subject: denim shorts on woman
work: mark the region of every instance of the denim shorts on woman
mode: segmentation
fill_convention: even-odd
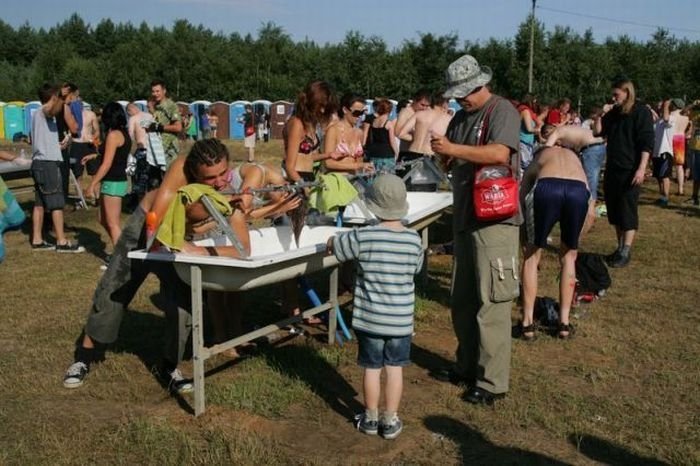
[[[127,194],[128,186],[127,181],[103,181],[100,190],[101,194],[118,197],[123,197]]]
[[[395,366],[404,367],[410,365],[410,361],[411,335],[400,337],[392,337],[375,335],[355,330],[358,341],[358,365],[364,368],[371,369],[380,369],[385,366]]]

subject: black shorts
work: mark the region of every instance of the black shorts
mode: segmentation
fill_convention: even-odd
[[[96,154],[97,151],[93,143],[73,142],[70,147],[70,164],[74,174],[77,178],[82,175],[84,168],[87,170],[88,175],[93,176],[97,171],[101,162],[99,158],[89,160],[84,167],[81,163],[82,158],[88,155]]]
[[[571,249],[577,249],[580,233],[584,224],[588,208],[590,193],[584,182],[576,180],[555,178],[541,178],[537,183],[532,197],[534,218],[534,235],[533,244],[541,248],[547,247],[547,237],[555,224],[559,222],[560,226],[562,243]]]
[[[605,201],[607,212],[608,222],[624,231],[637,230],[639,225],[638,212],[638,204],[640,192],[640,187],[637,185],[632,185],[635,171],[619,171],[616,169],[607,168],[605,173],[604,186]]]
[[[661,154],[657,157],[652,158],[652,165],[653,177],[659,180],[665,178],[670,178],[672,173],[673,161],[674,159],[672,154],[666,152]]]
[[[63,188],[63,180],[61,171],[63,166],[63,162],[34,160],[30,168],[31,174],[35,184],[35,205],[50,211],[63,209],[65,205],[65,198]]]

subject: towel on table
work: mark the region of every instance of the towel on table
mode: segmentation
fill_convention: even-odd
[[[194,183],[187,185],[179,189],[176,196],[173,200],[168,209],[158,230],[156,237],[159,242],[173,250],[180,251],[185,240],[186,224],[186,206],[197,201],[205,194],[224,216],[229,216],[233,210],[226,197],[219,193],[212,187],[207,185]]]
[[[337,211],[338,207],[349,205],[358,195],[358,190],[350,183],[345,175],[341,173],[330,173],[329,174],[319,175],[319,181],[323,182],[321,187],[313,190],[309,199],[309,207],[314,208],[324,214]]]

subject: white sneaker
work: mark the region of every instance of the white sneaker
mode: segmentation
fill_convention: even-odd
[[[83,362],[78,361],[72,364],[67,370],[65,374],[63,384],[65,388],[77,388],[83,385],[84,380],[89,372],[89,367]]]

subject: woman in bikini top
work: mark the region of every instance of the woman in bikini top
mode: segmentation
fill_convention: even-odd
[[[336,111],[337,105],[334,95],[329,84],[323,81],[311,81],[298,96],[295,106],[295,112],[285,127],[285,156],[283,164],[286,178],[293,183],[305,179],[313,179],[314,175],[312,169],[308,167],[309,163],[298,163],[299,156],[310,156],[311,160],[315,162],[327,158],[328,154],[319,153],[320,139],[316,132],[316,127],[323,127],[329,123],[332,114]],[[304,166],[304,170],[299,169]]]
[[[330,150],[343,157],[338,159],[333,158],[325,160],[324,164],[326,172],[345,172],[354,173],[359,170],[372,170],[373,164],[364,162],[363,138],[363,132],[357,125],[365,110],[365,99],[358,95],[346,94],[341,98],[341,109],[339,113],[339,120],[328,128],[324,142],[324,153]]]

